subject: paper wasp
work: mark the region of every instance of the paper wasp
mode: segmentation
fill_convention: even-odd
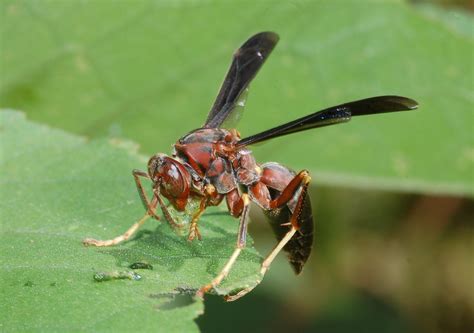
[[[133,175],[142,200],[147,210],[144,217],[123,234],[111,240],[84,239],[84,245],[111,246],[129,239],[149,217],[160,218],[155,214],[158,204],[167,220],[174,228],[179,226],[170,213],[163,198],[178,211],[183,211],[191,202],[198,202],[198,207],[192,215],[187,240],[201,239],[198,224],[199,218],[208,206],[216,206],[225,200],[230,214],[240,220],[235,250],[219,274],[208,284],[198,290],[200,296],[219,285],[228,274],[246,244],[247,229],[250,203],[253,202],[264,211],[278,240],[277,245],[263,261],[260,272],[263,276],[278,253],[282,250],[287,252],[289,261],[296,274],[300,273],[311,252],[313,240],[313,219],[310,200],[307,192],[311,179],[307,170],[303,170],[297,173],[283,165],[273,162],[257,164],[248,146],[277,137],[305,130],[348,122],[352,117],[357,116],[416,109],[418,105],[413,99],[397,96],[378,96],[351,102],[328,108],[251,136],[241,138],[239,132],[231,125],[243,108],[249,85],[278,42],[278,34],[271,32],[262,32],[251,37],[234,53],[232,62],[220,90],[203,126],[186,134],[176,142],[171,156],[159,153],[149,159],[147,172],[134,170]],[[150,201],[143,188],[140,178],[146,178],[152,181],[153,196]],[[249,288],[231,296],[227,296],[227,300],[234,300],[250,292]]]

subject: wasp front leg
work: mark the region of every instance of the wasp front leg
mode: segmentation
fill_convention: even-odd
[[[129,239],[144,223],[148,218],[153,217],[159,221],[159,217],[155,214],[158,199],[155,195],[150,202],[143,188],[141,181],[139,177],[148,178],[150,177],[144,172],[137,170],[133,170],[133,174],[138,191],[147,212],[145,214],[139,221],[135,223],[123,234],[116,237],[112,239],[106,240],[98,240],[90,238],[83,239],[83,244],[87,246],[92,246],[103,247],[116,245],[120,243]]]
[[[148,213],[157,220],[161,220],[160,219],[156,214],[154,210],[150,209],[150,202],[141,182],[140,177],[141,177],[149,179],[149,175],[145,172],[135,169],[131,172],[134,178],[136,184],[137,190],[144,206]],[[156,208],[156,203],[155,206]]]
[[[161,197],[158,189],[154,189],[153,191],[154,195],[159,204],[163,214],[166,220],[169,224],[175,231],[179,231],[182,227],[182,225],[177,223],[173,218],[170,213],[166,205]]]
[[[204,286],[199,289],[196,295],[202,298],[210,289],[216,288],[229,273],[231,269],[241,252],[246,246],[246,239],[250,205],[250,201],[247,194],[245,192],[241,197],[241,203],[243,208],[240,220],[237,241],[234,251],[222,270],[210,283]]]

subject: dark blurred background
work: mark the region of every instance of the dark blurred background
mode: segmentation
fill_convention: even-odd
[[[474,213],[473,196],[473,18],[474,2],[458,0],[401,2],[343,1],[262,1],[257,4],[247,1],[222,4],[193,1],[174,5],[161,1],[114,2],[4,1],[3,7],[0,106],[26,111],[29,118],[85,136],[122,138],[138,142],[144,155],[168,150],[177,137],[202,123],[229,61],[231,52],[247,37],[259,30],[276,30],[283,40],[253,86],[241,129],[246,135],[303,115],[314,109],[359,98],[388,93],[407,95],[420,101],[420,113],[411,118],[395,115],[379,120],[360,120],[351,127],[269,143],[255,149],[259,161],[276,160],[298,169],[308,168],[314,176],[310,191],[317,225],[313,253],[301,276],[295,277],[283,254],[278,257],[261,285],[238,302],[226,304],[220,297],[206,297],[204,314],[196,320],[203,332],[469,332],[474,329],[473,230]],[[276,240],[255,208],[250,229],[257,249],[264,255],[272,248]],[[268,110],[286,110],[270,115]]]
[[[334,187],[312,187],[317,232],[314,252],[301,276],[295,277],[284,256],[280,256],[272,266],[263,283],[250,294],[238,302],[227,304],[217,297],[206,299],[206,313],[196,321],[204,332],[218,332],[225,326],[226,331],[239,332],[250,330],[258,332],[464,332],[472,330],[474,304],[472,254],[472,222],[474,218],[474,207],[472,200],[451,196],[436,196]],[[274,244],[271,231],[256,221],[251,228],[258,249],[265,254]]]

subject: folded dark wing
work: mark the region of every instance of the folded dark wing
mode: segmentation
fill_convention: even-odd
[[[265,131],[242,139],[238,144],[239,147],[253,144],[277,137],[289,134],[314,128],[337,124],[349,121],[354,116],[366,115],[383,113],[410,110],[416,109],[418,105],[416,101],[405,97],[395,96],[378,96],[351,102],[328,108]]]
[[[215,101],[209,113],[206,121],[203,127],[208,128],[217,128],[221,126],[227,118],[238,119],[239,115],[234,114],[242,111],[245,100],[245,95],[249,84],[270,54],[277,43],[279,39],[278,34],[271,32],[261,32],[251,37],[234,53],[233,60]]]

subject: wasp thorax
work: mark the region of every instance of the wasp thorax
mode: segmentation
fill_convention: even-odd
[[[178,161],[164,154],[158,154],[152,157],[151,157],[148,163],[148,172],[150,177],[156,186],[159,186],[160,193],[165,197],[179,210],[184,210],[190,190],[191,182],[191,176],[184,166]]]

